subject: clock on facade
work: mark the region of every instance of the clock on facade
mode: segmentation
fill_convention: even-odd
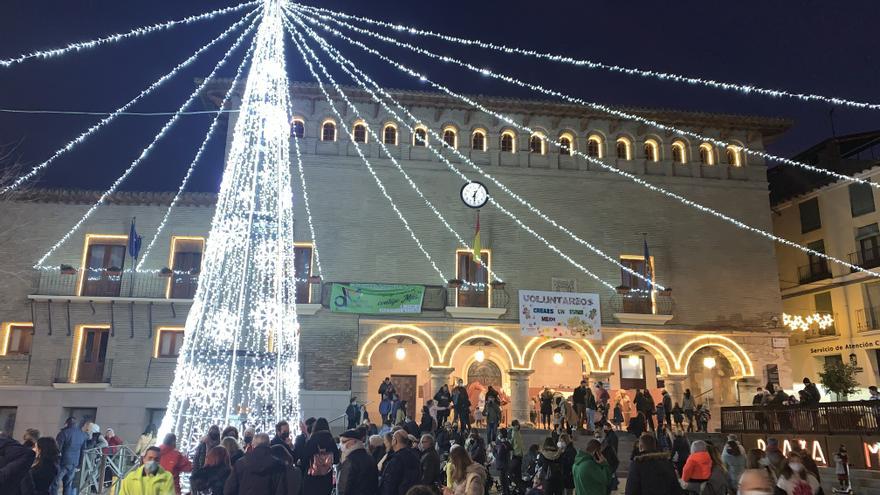
[[[464,185],[461,190],[461,199],[467,206],[475,209],[483,207],[488,202],[488,192],[484,184],[477,181],[471,181]]]

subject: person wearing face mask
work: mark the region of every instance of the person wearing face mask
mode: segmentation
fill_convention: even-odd
[[[352,429],[340,434],[340,448],[341,452],[337,478],[337,495],[373,495],[377,492],[378,480],[378,471],[375,463],[365,448],[363,440],[364,431],[360,429]]]
[[[216,446],[219,446],[221,441],[221,432],[219,426],[213,424],[209,429],[207,434],[198,445],[193,461],[193,468],[197,470],[203,467],[208,450]]]
[[[163,469],[169,472],[173,476],[175,494],[181,494],[179,479],[181,473],[193,471],[193,465],[186,456],[176,449],[176,436],[170,433],[166,435],[160,448],[161,465]]]
[[[558,443],[554,443],[552,437],[547,437],[544,442],[541,448],[536,462],[537,466],[536,481],[542,486],[544,495],[563,495],[565,483],[565,475],[561,459],[562,449],[558,448]]]
[[[290,424],[286,421],[282,420],[275,425],[275,435],[270,442],[270,446],[281,445],[288,449],[289,453],[296,459],[297,458],[294,454],[293,441],[292,443],[291,437]]]
[[[160,465],[161,453],[158,447],[148,447],[142,457],[142,466],[133,470],[122,480],[119,495],[166,495],[175,491],[174,482],[172,474],[165,470]]]
[[[253,427],[248,427],[250,428],[245,429],[243,436],[242,443],[241,447],[245,454],[249,453],[253,448],[253,439],[256,432]]]
[[[788,457],[782,468],[776,487],[783,491],[788,495],[815,495],[819,492],[820,484],[817,478],[811,473],[807,471],[800,455],[792,451]]]
[[[564,487],[566,495],[573,495],[575,486],[573,475],[573,468],[577,452],[570,436],[566,433],[562,433],[557,443],[557,447],[561,453],[560,457],[564,473]]]
[[[439,486],[441,478],[441,458],[436,448],[434,436],[428,434],[423,434],[420,439],[418,444],[418,448],[420,452],[420,484],[428,486]]]

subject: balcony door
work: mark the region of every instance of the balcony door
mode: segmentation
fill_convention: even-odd
[[[125,259],[126,246],[122,244],[103,244],[95,243],[89,245],[84,269],[81,295],[103,297],[119,297],[122,278],[120,271],[123,267]]]
[[[865,268],[872,268],[880,266],[880,229],[879,231],[877,223],[862,227],[857,230],[857,241],[859,248],[859,264]]]
[[[177,240],[174,244],[175,249],[174,253],[172,283],[170,293],[170,298],[177,299],[192,299],[197,289],[202,260],[203,241],[199,240]]]
[[[89,328],[87,327],[82,329],[82,345],[79,358],[76,381],[79,383],[100,383],[104,382],[104,376],[106,360],[107,348],[109,340],[109,329],[103,328]]]
[[[621,268],[621,285],[631,288],[630,294],[623,298],[623,312],[635,314],[653,314],[653,304],[651,296],[651,290],[647,281],[626,271]],[[644,275],[646,272],[646,261],[642,258],[627,257],[620,260],[621,264],[635,272]],[[653,276],[653,270],[650,270],[649,275]]]
[[[471,251],[459,251],[456,253],[457,257],[457,267],[458,269],[457,278],[463,282],[462,286],[457,291],[457,306],[464,307],[484,308],[489,307],[488,284],[488,272],[487,268],[484,264],[490,264],[490,256],[488,250],[483,250],[481,253],[483,264],[476,262]]]

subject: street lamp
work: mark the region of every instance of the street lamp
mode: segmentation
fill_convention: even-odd
[[[485,353],[483,350],[479,350],[475,352],[474,356],[476,361],[480,363],[484,362],[485,358]]]
[[[563,363],[564,359],[562,354],[560,352],[556,352],[553,356],[553,362],[558,365],[564,364]]]
[[[404,360],[406,357],[406,351],[404,347],[402,346],[398,346],[395,352],[395,356],[397,360]]]
[[[710,370],[715,368],[717,363],[716,362],[715,358],[710,356],[703,359],[703,366],[708,369]]]

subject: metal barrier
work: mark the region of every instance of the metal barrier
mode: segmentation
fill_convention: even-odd
[[[88,449],[84,451],[79,474],[79,493],[85,494],[94,493],[102,494],[107,493],[117,494],[121,486],[121,480],[134,468],[140,465],[140,458],[133,450],[133,446],[125,445],[111,447]]]
[[[779,407],[755,406],[725,407],[721,408],[721,428],[724,433],[758,433],[762,434],[777,433],[855,434],[876,434],[880,425],[880,401],[827,402],[811,406],[783,406]]]

